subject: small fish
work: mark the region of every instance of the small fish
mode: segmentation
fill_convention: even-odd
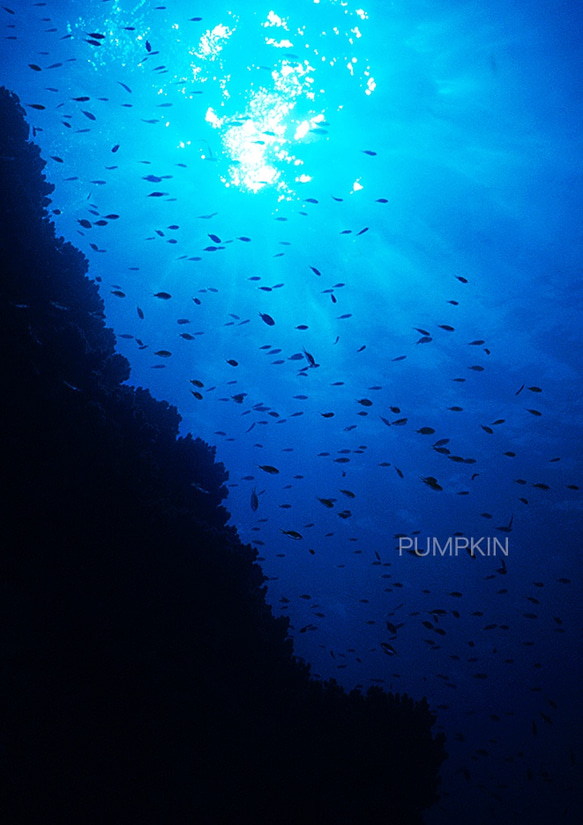
[[[228,360],[225,362],[234,367],[238,366],[238,362],[234,359],[226,359]]]
[[[280,532],[294,540],[299,540],[303,539],[303,536],[298,532],[294,530],[286,530],[280,529]]]
[[[275,321],[274,320],[269,314],[263,313],[260,312],[259,314],[261,318],[267,325],[271,326],[275,325]]]
[[[171,299],[172,295],[166,292],[157,292],[159,293],[154,293],[153,296],[163,300],[167,300]]]
[[[255,487],[254,487],[251,493],[250,502],[250,506],[253,512],[257,511],[257,510],[259,506],[259,502]]]
[[[166,350],[160,350],[154,353],[157,356],[167,358],[171,356],[172,354],[170,351]]]
[[[275,467],[271,465],[256,465],[265,472],[272,475],[277,474],[279,474],[279,470]]]
[[[513,519],[513,514],[508,524],[509,525],[505,525],[497,527],[495,529],[502,532],[509,533],[512,531]]]
[[[376,156],[376,151],[370,150],[362,150],[362,154],[363,153],[369,156]]]
[[[303,348],[303,352],[305,356],[309,363],[310,367],[314,367],[318,366],[315,361],[314,357],[309,352],[304,349]]]
[[[434,477],[428,476],[430,477],[421,477],[421,480],[426,484],[432,489],[438,491],[442,491],[442,488]]]

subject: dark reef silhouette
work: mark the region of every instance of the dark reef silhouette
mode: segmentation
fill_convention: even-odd
[[[365,695],[310,678],[309,666],[294,658],[287,619],[274,617],[265,599],[265,580],[252,547],[241,543],[223,504],[228,476],[213,448],[197,438],[177,436],[180,417],[175,408],[123,383],[131,374],[127,360],[115,352],[115,335],[105,324],[103,304],[82,253],[56,234],[47,210],[53,188],[45,179],[40,149],[29,139],[29,127],[17,97],[0,88],[0,182],[2,386],[3,390],[1,606],[3,627],[0,759],[9,823],[236,823],[406,825],[423,822],[422,811],[436,801],[445,739],[430,732],[435,720],[426,702],[372,688]]]

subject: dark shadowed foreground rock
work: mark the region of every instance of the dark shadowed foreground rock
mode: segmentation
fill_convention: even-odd
[[[210,446],[195,437],[178,438],[179,412],[146,391],[122,384],[129,376],[128,362],[115,351],[115,334],[105,326],[102,301],[82,253],[56,235],[46,209],[52,189],[45,179],[39,148],[28,141],[29,129],[16,97],[0,89],[0,192],[2,383],[3,390],[1,603],[3,632],[0,756],[8,823],[197,823],[405,825],[422,822],[422,811],[437,800],[438,770],[444,757],[442,736],[431,737],[434,719],[426,703],[372,689],[365,695],[311,679],[308,667],[294,659],[285,619],[275,619],[265,601],[264,579],[253,548],[241,544],[222,503],[228,474]]]

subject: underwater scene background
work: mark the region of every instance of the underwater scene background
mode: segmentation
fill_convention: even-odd
[[[428,700],[447,739],[441,801],[424,816],[428,825],[463,822],[581,822],[581,535],[582,334],[581,225],[581,12],[571,3],[375,2],[224,3],[25,1],[2,7],[1,83],[20,96],[54,188],[50,210],[58,232],[87,255],[121,353],[131,362],[130,383],[178,407],[182,430],[209,442],[229,473],[227,509],[241,540],[258,548],[270,605],[289,619],[295,653],[309,663],[313,676],[364,690],[374,685]]]

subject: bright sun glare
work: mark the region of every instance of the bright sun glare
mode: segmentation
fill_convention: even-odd
[[[229,25],[219,24],[203,33],[196,48],[191,50],[192,79],[196,83],[218,82],[222,100],[217,107],[208,107],[205,120],[219,133],[221,141],[221,160],[228,160],[228,168],[221,167],[220,178],[225,186],[235,186],[254,193],[269,185],[276,187],[280,200],[294,197],[294,186],[311,180],[312,176],[301,169],[305,162],[294,153],[294,148],[311,140],[327,139],[324,99],[324,90],[316,86],[316,65],[324,63],[332,68],[343,60],[350,75],[354,77],[356,57],[327,58],[320,54],[324,46],[330,45],[330,35],[336,37],[341,34],[337,27],[320,33],[318,48],[311,47],[306,41],[305,26],[290,34],[289,21],[270,11],[261,26],[265,31],[263,37],[265,46],[276,51],[271,66],[246,65],[250,76],[261,77],[260,85],[251,84],[234,114],[227,113],[238,102],[232,99],[229,87],[230,75],[226,66],[225,48],[237,30],[238,19],[233,15]],[[344,36],[350,45],[362,35],[356,26],[349,26]],[[364,82],[365,95],[374,91],[374,82],[367,65]],[[205,141],[200,154],[206,160],[217,160]],[[304,104],[302,117],[293,115],[300,99]],[[358,9],[354,14],[361,19],[367,19],[363,11]],[[291,52],[302,48],[310,58]],[[315,66],[309,61],[315,58]]]

